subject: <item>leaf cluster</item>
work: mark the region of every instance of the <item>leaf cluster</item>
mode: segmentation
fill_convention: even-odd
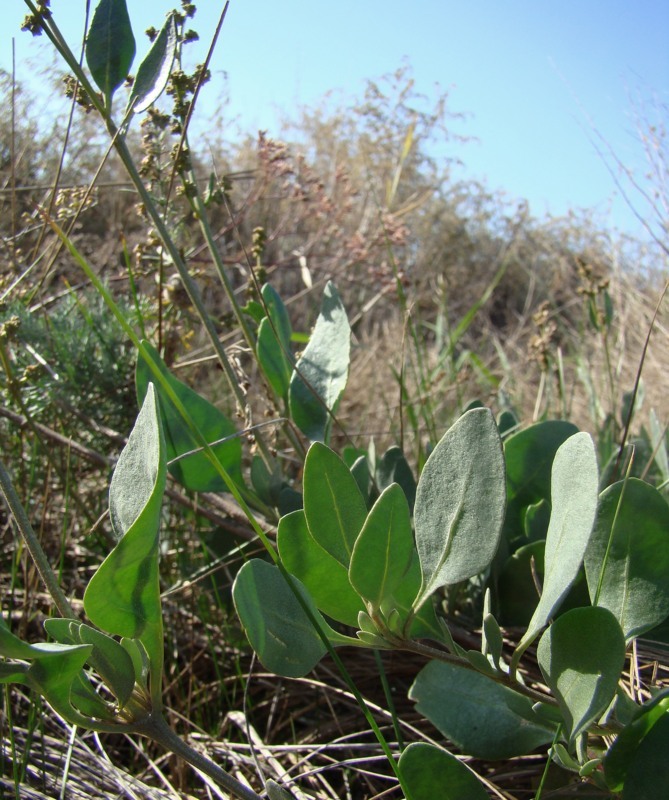
[[[667,784],[658,754],[667,745],[667,690],[629,697],[622,679],[628,654],[640,636],[660,637],[669,615],[668,467],[666,430],[655,414],[640,438],[650,452],[642,469],[623,459],[637,393],[618,399],[609,368],[611,406],[622,400],[622,419],[603,425],[597,441],[570,422],[545,418],[526,427],[508,404],[497,417],[480,402],[471,403],[442,436],[443,411],[412,398],[403,365],[395,377],[417,445],[411,454],[404,449],[408,436],[383,451],[353,442],[340,409],[355,354],[346,301],[369,307],[371,255],[388,252],[379,272],[405,314],[417,386],[424,392],[438,374],[455,383],[465,366],[476,369],[490,388],[500,382],[468,343],[476,318],[500,287],[510,292],[523,260],[524,237],[487,223],[457,228],[463,252],[497,253],[474,302],[464,304],[451,325],[450,276],[433,283],[398,266],[396,255],[412,252],[407,218],[439,226],[450,205],[427,203],[437,169],[418,147],[443,121],[444,105],[408,120],[413,98],[410,81],[394,96],[373,84],[357,113],[361,122],[349,164],[369,166],[368,197],[379,223],[365,229],[350,186],[352,172],[338,171],[334,182],[342,204],[335,203],[304,156],[294,160],[285,145],[261,136],[258,199],[281,179],[291,202],[306,202],[284,242],[276,235],[283,212],[251,236],[255,263],[248,261],[248,293],[242,303],[208,212],[219,203],[235,216],[224,182],[214,173],[201,193],[187,134],[192,108],[209,70],[205,62],[189,77],[181,67],[181,46],[194,38],[183,28],[191,5],[169,15],[137,71],[122,118],[114,119],[112,102],[134,63],[135,43],[125,0],[99,0],[86,41],[87,71],[73,58],[51,16],[40,16],[40,25],[64,58],[105,127],[139,197],[153,233],[142,255],[156,257],[159,288],[168,263],[185,295],[184,316],[191,313],[222,369],[235,419],[171,369],[160,300],[155,331],[116,301],[75,240],[45,211],[44,218],[58,244],[93,286],[105,311],[84,310],[87,328],[72,323],[71,308],[37,326],[35,317],[4,321],[1,340],[8,389],[28,419],[41,412],[38,393],[13,392],[17,344],[48,368],[43,390],[61,389],[59,347],[78,353],[81,363],[67,376],[71,406],[95,405],[128,366],[122,355],[134,357],[139,416],[115,467],[108,495],[112,548],[85,586],[82,620],[70,608],[2,468],[2,486],[9,508],[62,617],[45,622],[48,643],[29,644],[0,621],[0,682],[22,684],[43,696],[62,718],[87,729],[145,735],[181,756],[237,797],[255,800],[260,796],[187,746],[168,727],[162,712],[165,649],[160,560],[167,548],[160,532],[168,476],[189,495],[226,494],[265,551],[247,560],[235,575],[231,599],[250,643],[264,668],[281,676],[301,679],[327,655],[345,678],[407,800],[429,797],[484,797],[484,783],[446,747],[483,760],[509,759],[539,750],[563,769],[627,800]],[[410,653],[422,661],[408,692],[417,712],[442,732],[444,744],[412,743],[395,755],[347,670],[348,649]],[[197,225],[241,343],[226,347],[188,259],[170,195],[176,183],[192,229]],[[278,267],[290,246],[302,284],[314,284],[313,257],[322,244],[331,245],[338,281],[324,280],[315,323],[289,302]],[[171,149],[168,176],[139,170],[127,142],[134,115],[146,113],[155,129],[144,141],[153,146],[169,123],[178,140]],[[585,314],[610,366],[610,334],[615,312],[608,287],[580,262]],[[436,295],[439,311],[431,321],[413,324],[405,289]],[[539,319],[543,380],[548,381],[553,336],[559,331],[545,308]],[[477,617],[465,641],[454,623],[463,599]],[[92,397],[78,389],[91,363],[103,365]],[[154,104],[166,89],[174,102],[170,123],[156,115]],[[262,779],[269,800],[292,796],[285,787]],[[421,340],[428,331],[440,357],[430,365]],[[275,418],[260,425],[254,392]],[[325,159],[328,139],[320,136],[311,161]],[[135,311],[142,305],[126,258]],[[535,653],[541,677],[527,663]],[[520,626],[511,638],[506,625]]]

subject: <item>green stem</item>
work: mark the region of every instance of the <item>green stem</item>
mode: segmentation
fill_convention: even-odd
[[[245,340],[251,351],[256,355],[257,343],[249,326],[245,315],[240,306],[219,253],[202,198],[199,190],[189,201],[197,217],[210,254],[214,263],[222,285],[230,303]],[[258,301],[262,304],[277,341],[282,346],[281,339],[276,330],[268,308],[263,298],[261,289],[253,267],[249,261],[249,268],[251,277],[258,295]],[[274,460],[263,438],[256,438],[259,449],[266,464],[271,470]],[[288,423],[283,429],[296,451],[304,454],[304,448]],[[186,179],[189,184],[196,186],[196,178],[191,169]],[[280,398],[275,396],[273,390],[269,387],[272,402],[279,408]],[[290,418],[289,409],[285,407],[286,416]],[[226,202],[226,207],[232,219],[232,214]]]
[[[515,680],[509,675],[502,673],[493,676],[482,672],[467,660],[458,656],[415,641],[399,641],[394,645],[399,649],[419,654],[431,659],[439,660],[480,674],[484,674],[491,679],[527,697],[535,702],[540,702],[557,706],[556,700],[550,696],[522,684]]]
[[[232,307],[233,312],[248,346],[255,355],[256,349],[256,343],[247,321],[235,295],[224,265],[221,260],[211,228],[209,224],[205,207],[198,189],[194,197],[190,198],[191,206],[195,212],[208,249],[227,297]],[[271,471],[274,461],[269,448],[262,435],[253,433],[264,462]],[[188,182],[196,187],[195,176],[191,172],[188,176]],[[239,388],[237,383],[235,379],[236,388]]]
[[[606,372],[609,393],[610,397],[609,401],[609,405],[612,411],[617,408],[616,391],[610,352],[608,332],[605,329],[602,333],[603,350],[605,358]]]
[[[652,333],[665,296],[669,291],[669,278],[665,283],[659,298],[652,317],[644,343],[638,366],[624,429],[620,443],[612,479],[616,480],[620,469],[625,449],[625,445],[628,440],[632,419],[635,409],[637,393],[638,393],[642,372],[651,338]]]
[[[223,263],[208,219],[207,212],[198,188],[198,192],[189,198],[191,206],[197,217],[199,225],[220,280],[247,345],[255,352],[255,339],[250,329],[246,318],[239,304],[225,267]],[[197,186],[196,178],[191,169],[184,177],[186,185]],[[187,144],[188,151],[191,151]]]
[[[550,754],[547,758],[537,791],[533,800],[540,800],[547,777],[552,759],[551,759]],[[563,725],[559,724],[556,729],[552,744],[552,748],[554,749],[559,740]]]
[[[380,652],[379,650],[374,650],[374,656],[381,683],[383,689],[387,707],[392,719],[396,739],[400,751],[404,750],[405,745],[400,723],[391,689]]]
[[[554,697],[535,690],[519,682],[513,677],[517,668],[517,662],[509,674],[499,673],[495,676],[482,672],[467,660],[458,656],[416,641],[394,640],[386,636],[396,649],[417,653],[428,658],[442,661],[486,676],[498,683],[516,692],[525,696],[534,702],[540,702],[551,706],[558,707],[557,701]],[[589,729],[592,734],[601,736],[619,733],[621,726],[615,721],[611,721],[605,725],[601,726],[594,725]]]
[[[151,715],[145,722],[134,728],[135,732],[147,736],[188,763],[194,768],[205,774],[233,795],[241,800],[263,800],[257,793],[239,781],[211,760],[194,749],[175,733],[171,729],[162,715]]]
[[[115,317],[137,350],[140,358],[144,359],[154,376],[156,383],[160,385],[169,398],[188,427],[197,445],[204,453],[224,481],[229,491],[238,503],[255,531],[270,550],[274,551],[254,516],[246,499],[248,492],[242,487],[237,485],[223,467],[181,400],[146,350],[145,346],[140,340],[99,278],[71,241],[52,219],[50,224],[55,233],[61,238],[69,252],[81,267],[84,272]],[[266,512],[264,506],[254,498],[250,498],[262,512]]]
[[[69,48],[52,17],[43,20],[43,29],[74,74],[102,119],[115,148],[130,178],[138,193],[148,215],[176,268],[183,285],[205,329],[223,370],[229,385],[239,406],[243,408],[247,402],[238,383],[236,375],[205,306],[198,286],[189,273],[185,262],[141,177],[138,172],[124,139],[85,73]],[[34,14],[39,13],[31,0],[23,0]],[[260,433],[255,437],[261,449],[265,446]]]

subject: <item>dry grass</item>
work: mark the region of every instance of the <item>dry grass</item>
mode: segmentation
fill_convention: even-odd
[[[253,663],[229,601],[231,583],[240,561],[237,545],[254,548],[250,531],[230,502],[211,496],[188,498],[175,486],[170,487],[165,529],[172,532],[164,558],[167,671],[164,691],[171,723],[193,743],[260,790],[259,774],[294,781],[305,799],[400,797],[380,747],[371,735],[345,683],[326,660],[306,679],[289,680],[266,674]],[[443,429],[467,400],[478,397],[496,407],[502,389],[510,396],[524,423],[543,413],[562,413],[595,434],[604,414],[619,408],[623,393],[632,389],[655,304],[656,290],[635,277],[613,273],[610,286],[615,312],[608,343],[615,395],[611,398],[603,340],[585,326],[581,298],[572,286],[564,303],[550,311],[558,325],[540,403],[536,401],[542,373],[539,364],[529,360],[530,342],[537,331],[529,309],[503,331],[495,327],[485,304],[461,345],[475,351],[500,384],[493,385],[468,365],[458,368],[437,349],[433,330],[414,317],[427,379],[414,378],[417,353],[396,300],[385,292],[372,307],[370,321],[355,334],[350,382],[339,416],[350,438],[364,447],[373,436],[378,450],[397,441],[403,429],[406,451],[413,454],[416,434],[425,446],[429,433],[401,423],[400,390],[394,373],[404,369],[410,405],[416,410],[422,402]],[[47,709],[14,689],[4,698],[1,789],[6,797],[65,797],[204,798],[220,796],[205,780],[145,743],[72,731]],[[23,452],[27,461],[19,470],[24,496],[34,498],[33,514],[41,518],[41,534],[53,563],[63,563],[62,577],[69,593],[81,598],[86,581],[99,560],[107,522],[103,518],[92,535],[92,521],[68,511],[77,496],[91,508],[104,508],[110,454],[118,452],[120,438],[110,431],[106,453],[82,445],[43,423],[35,428],[36,437],[51,454],[51,468],[37,469],[44,449],[34,450],[24,420],[6,410],[3,437],[10,453]],[[24,553],[19,552],[9,524],[4,524],[3,593],[18,629],[30,639],[38,639],[49,604]],[[391,654],[383,658],[403,741],[442,741],[439,734],[415,713],[406,692],[421,665],[413,655]],[[467,760],[488,785],[491,798],[533,798],[546,761],[540,754],[497,764]],[[645,405],[666,419],[669,382],[662,355],[669,351],[669,310],[665,304],[658,317],[644,367]],[[400,750],[373,654],[344,651],[344,660],[395,752]],[[664,652],[641,647],[635,652],[628,681],[631,695],[647,697],[647,684],[668,685],[669,670]],[[555,771],[542,798],[604,796],[590,785],[574,781]],[[565,396],[562,404],[555,370],[559,345],[563,359]],[[425,299],[409,297],[409,305],[434,322]],[[15,760],[27,769],[16,791],[13,775]],[[68,474],[76,475],[76,494],[65,479]],[[529,680],[541,681],[536,665]],[[471,645],[472,633],[459,633]]]
[[[192,500],[172,485],[165,529],[174,531],[165,558],[165,610],[168,639],[165,694],[172,724],[198,747],[261,790],[258,774],[295,782],[305,799],[400,797],[383,754],[368,730],[345,684],[326,659],[307,679],[288,680],[264,673],[251,659],[229,602],[230,585],[240,560],[236,543],[250,541],[251,533],[229,502],[208,495],[198,498],[196,515]],[[3,796],[14,795],[14,753],[25,754],[27,767],[18,792],[19,797],[118,797],[155,798],[217,797],[217,790],[174,760],[144,743],[72,731],[44,707],[12,689],[3,716]],[[430,334],[419,340],[429,380],[410,384],[410,405],[424,404],[443,428],[467,399],[478,396],[495,406],[502,388],[510,394],[524,421],[530,421],[537,410],[560,413],[557,375],[549,368],[543,403],[536,404],[541,368],[528,360],[529,343],[535,331],[530,314],[518,317],[515,326],[502,333],[493,326],[485,305],[467,343],[476,347],[488,370],[500,378],[499,388],[483,382],[470,367],[450,373]],[[569,418],[596,433],[591,398],[601,401],[600,414],[620,405],[622,393],[632,388],[655,304],[653,293],[632,277],[616,275],[609,286],[616,313],[609,337],[609,356],[614,376],[615,402],[609,402],[605,354],[601,338],[579,324],[581,298],[575,293],[558,316]],[[356,336],[350,382],[339,416],[352,440],[365,446],[373,436],[378,448],[397,441],[401,430],[399,388],[391,368],[411,376],[411,360],[417,357],[397,305],[385,295],[375,307],[377,319]],[[87,578],[100,558],[100,547],[83,518],[70,514],[64,537],[62,510],[69,494],[60,479],[68,470],[78,476],[77,494],[104,506],[109,455],[78,444],[43,424],[35,430],[44,447],[68,458],[63,474],[22,472],[26,491],[31,486],[41,517],[41,534],[54,563],[63,562],[63,580],[69,592],[81,598]],[[4,529],[5,598],[12,598],[10,613],[28,639],[38,638],[49,605],[24,554],[19,554],[9,524]],[[405,694],[421,664],[412,656],[391,654],[383,658],[403,741],[441,741],[440,735],[415,713]],[[488,785],[491,798],[532,798],[546,762],[541,753],[496,765],[467,760]],[[396,752],[400,749],[372,654],[344,651],[344,661]],[[646,406],[665,416],[669,384],[662,357],[669,343],[669,316],[665,305],[658,318],[645,364]],[[640,647],[634,656],[628,681],[631,695],[647,696],[646,684],[667,685],[669,672],[664,652]],[[543,798],[604,796],[590,785],[570,780],[567,787],[556,785],[566,776],[557,772]],[[6,442],[19,430],[20,419],[6,414]],[[587,367],[593,394],[589,395],[578,369],[578,358]],[[404,421],[405,447],[411,453],[414,432]],[[118,452],[118,440],[110,441],[107,453]],[[529,679],[540,683],[537,667]]]
[[[372,800],[379,797],[399,798],[396,782],[350,691],[327,658],[305,679],[284,679],[265,672],[246,653],[223,643],[211,647],[212,628],[171,601],[165,608],[172,638],[167,652],[178,653],[178,663],[171,666],[172,677],[181,668],[186,672],[180,686],[168,677],[168,716],[173,726],[195,746],[260,791],[259,774],[293,784],[296,798]],[[3,797],[14,794],[13,762],[26,769],[18,791],[20,797],[159,798],[222,797],[208,781],[145,742],[117,736],[102,736],[75,730],[19,690],[11,690],[11,726],[5,710],[2,719]],[[370,651],[342,650],[342,658],[395,753],[399,753],[398,730],[404,745],[412,741],[442,742],[440,734],[414,711],[406,692],[422,663],[415,655],[392,653],[383,655],[383,666],[394,702],[398,729],[384,696],[374,655]],[[492,798],[532,798],[545,765],[545,754],[492,763],[464,758],[485,782]],[[649,698],[649,686],[669,686],[669,672],[664,651],[641,644],[633,651],[623,681],[629,694],[641,703]],[[543,798],[594,797],[606,796],[593,787],[554,770]],[[454,629],[462,645],[475,646],[478,635],[467,627]],[[541,685],[540,673],[530,657],[528,683]],[[207,730],[186,720],[208,717]],[[510,647],[518,632],[507,630],[507,642]],[[223,681],[218,677],[222,664],[226,667]],[[218,709],[219,717],[212,718],[210,708]]]
[[[386,314],[373,331],[364,333],[356,339],[348,388],[338,416],[349,434],[364,447],[371,436],[382,448],[400,440],[402,404],[397,376],[402,371],[410,389],[409,400],[404,399],[404,429],[407,433],[406,406],[428,407],[443,431],[466,404],[477,398],[498,412],[509,402],[524,425],[546,416],[554,418],[564,417],[596,436],[609,414],[613,414],[622,428],[623,396],[633,391],[647,338],[651,334],[641,375],[642,387],[635,414],[633,430],[646,426],[651,408],[664,420],[669,409],[669,373],[666,368],[666,354],[669,350],[669,304],[665,299],[653,324],[653,319],[663,287],[641,281],[637,276],[618,273],[612,277],[609,289],[615,315],[605,343],[603,337],[588,326],[582,297],[572,288],[570,297],[560,306],[549,306],[549,315],[557,328],[548,348],[548,365],[540,364],[532,347],[539,331],[530,314],[520,315],[502,331],[489,320],[489,307],[482,307],[474,330],[458,349],[471,348],[495,382],[487,379],[470,361],[455,369],[424,326],[421,330],[425,379],[417,377],[416,357],[405,317],[387,301]],[[423,428],[421,435],[426,439],[430,433]],[[426,321],[434,321],[434,311]]]
[[[622,397],[632,389],[661,287],[662,262],[645,275],[586,220],[541,224],[521,209],[510,210],[475,184],[455,184],[418,149],[398,163],[408,129],[418,119],[416,141],[426,140],[444,125],[443,109],[416,117],[412,97],[401,90],[395,105],[375,90],[368,115],[349,120],[316,113],[306,116],[295,148],[266,136],[202,157],[202,174],[230,172],[229,207],[210,208],[221,258],[240,298],[250,289],[247,259],[256,226],[264,229],[266,242],[260,265],[287,304],[295,331],[307,332],[314,321],[324,282],[335,279],[353,325],[352,368],[334,442],[367,447],[373,439],[377,453],[400,440],[413,466],[470,400],[479,399],[498,412],[511,405],[524,425],[543,417],[567,417],[596,437],[611,414],[620,434]],[[291,681],[265,673],[252,657],[230,602],[231,584],[242,559],[260,551],[242,512],[225,496],[189,496],[170,483],[165,504],[163,569],[166,640],[165,700],[171,724],[192,743],[260,791],[262,775],[295,782],[296,798],[364,800],[401,795],[387,762],[342,677],[327,658],[306,678]],[[84,378],[72,383],[68,407],[31,371],[35,358],[19,339],[7,351],[30,409],[20,405],[7,378],[0,413],[0,443],[16,483],[67,593],[78,599],[108,548],[109,524],[104,515],[110,470],[130,427],[134,397],[131,370],[118,377],[117,432],[96,397],[83,409]],[[37,700],[12,687],[2,698],[0,795],[10,798],[222,798],[215,786],[146,742],[73,730]],[[112,161],[98,190],[72,230],[72,239],[119,296],[131,304],[128,263],[140,296],[148,337],[165,345],[166,359],[182,378],[223,407],[230,402],[200,324],[161,255],[160,243],[139,212],[117,163]],[[4,179],[0,288],[48,321],[69,284],[84,299],[79,273],[53,236],[45,234],[31,201],[49,204],[49,180],[33,189],[29,165]],[[344,649],[341,656],[395,753],[410,741],[443,741],[439,733],[416,713],[406,693],[422,663],[413,655],[390,653],[381,657],[396,714],[391,713],[373,653]],[[269,406],[252,359],[228,319],[230,308],[192,217],[180,199],[166,212],[227,349],[236,356],[255,420],[279,412]],[[15,631],[32,641],[40,638],[51,606],[6,517],[2,516],[1,592]],[[652,407],[664,425],[669,415],[669,302],[665,301],[655,323],[643,371],[645,398],[631,428],[638,433]],[[547,759],[539,753],[497,764],[465,759],[485,781],[491,798],[533,798]],[[606,340],[588,324],[577,266],[585,259],[608,284],[615,314]],[[649,685],[669,686],[666,651],[639,645],[632,655],[625,681],[631,697],[647,699]],[[36,175],[60,159],[27,118],[18,140],[27,161],[33,147]],[[551,771],[542,799],[605,795],[556,769]],[[75,186],[86,186],[101,151],[91,146],[87,166],[66,178]],[[460,618],[457,636],[469,647],[479,647],[474,621]],[[506,271],[463,331],[457,326],[488,292],[502,266]],[[95,127],[81,118],[74,132],[86,146]],[[278,443],[299,482],[299,462],[281,439]],[[379,199],[399,172],[403,175],[395,196]],[[530,660],[529,683],[542,682],[537,666]],[[72,221],[77,209],[61,205],[62,221]],[[24,184],[19,204],[6,187]],[[520,637],[518,631],[506,631],[509,646]],[[59,372],[50,355],[42,366]]]

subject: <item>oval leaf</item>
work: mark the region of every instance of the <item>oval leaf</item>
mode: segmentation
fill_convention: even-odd
[[[611,612],[602,607],[585,607],[571,610],[563,614],[545,631],[538,645],[537,656],[540,668],[563,713],[566,733],[572,741],[606,710],[615,694],[625,659],[625,639],[619,624]]]
[[[262,295],[269,314],[259,323],[257,342],[257,358],[262,371],[277,395],[283,399],[287,397],[293,366],[293,361],[291,351],[291,326],[287,311],[279,295],[269,284],[265,284],[262,289]]]
[[[412,514],[414,509],[416,493],[416,482],[410,467],[401,449],[396,446],[392,446],[384,453],[376,467],[376,479],[377,487],[381,491],[393,483],[399,484],[405,493]]]
[[[432,661],[421,670],[410,690],[409,697],[417,702],[416,708],[465,753],[480,758],[495,760],[526,754],[538,747],[552,741],[556,728],[545,723],[534,714],[530,700],[484,675],[454,664]]]
[[[118,700],[120,706],[123,707],[131,695],[135,682],[134,670],[131,658],[121,644],[111,637],[79,621],[57,618],[51,618],[44,622],[45,629],[56,641],[67,644],[92,644],[93,649],[89,658],[89,662],[103,679]]]
[[[67,720],[75,724],[86,726],[88,721],[72,703],[76,694],[75,685],[79,683],[82,675],[82,670],[91,652],[91,645],[68,646],[67,645],[39,645],[45,654],[33,662],[25,676],[27,684],[40,693],[54,709]],[[94,710],[99,713],[103,713],[104,705],[101,701]],[[47,648],[54,648],[51,653]]]
[[[443,749],[424,742],[413,742],[404,750],[399,760],[399,771],[403,782],[412,800],[488,800],[488,793],[471,769],[454,756]]]
[[[24,642],[13,634],[0,613],[0,656],[4,658],[0,663],[0,683],[15,683],[27,685],[43,695],[53,708],[67,720],[75,724],[87,724],[87,720],[80,715],[80,705],[76,702],[79,687],[89,680],[83,675],[82,668],[91,655],[91,646],[76,643],[45,643],[31,644]],[[74,642],[69,635],[69,620],[62,619],[57,633]],[[107,706],[98,698],[95,708],[97,717],[104,716],[107,712]],[[21,659],[32,663],[5,661],[4,659]]]
[[[335,286],[329,281],[325,288],[320,313],[308,344],[297,364],[290,381],[289,400],[292,419],[300,430],[312,441],[327,441],[331,424],[330,412],[334,413],[347,381],[350,358],[350,328],[345,310]]]
[[[270,385],[279,397],[285,398],[289,387],[293,366],[289,355],[290,351],[286,351],[279,342],[276,337],[269,320],[265,317],[260,324],[258,330],[256,355],[263,373]]]
[[[598,487],[598,472],[595,448],[591,437],[586,433],[577,433],[560,446],[553,462],[551,485],[551,504],[552,508],[544,555],[544,582],[541,596],[527,630],[520,643],[517,653],[523,652],[557,610],[576,579],[592,532],[597,507]]]
[[[418,482],[414,514],[416,542],[423,576],[421,593],[416,601],[416,607],[441,586],[454,584],[480,573],[490,565],[497,549],[504,517],[506,489],[504,461],[501,440],[490,410],[477,408],[466,412],[442,438],[428,459]]]
[[[160,96],[166,87],[174,61],[177,44],[177,34],[175,12],[171,12],[167,17],[165,23],[138,69],[128,101],[127,111],[132,110],[136,113],[141,113],[150,107]]]
[[[628,640],[640,635],[656,626],[669,615],[669,506],[663,496],[652,486],[634,477],[609,487],[601,494],[595,527],[585,557],[585,568],[591,600],[608,609],[616,616]]]
[[[156,493],[157,488],[162,493],[165,481],[164,450],[162,433],[158,416],[157,399],[152,383],[148,388],[144,402],[127,443],[120,455],[112,477],[109,493],[110,518],[115,537],[119,540],[125,535],[138,519]]]
[[[523,537],[523,512],[526,507],[550,499],[551,471],[556,452],[568,438],[578,432],[578,428],[569,422],[557,420],[548,420],[531,426],[509,437],[505,442],[504,447],[507,475],[507,485],[508,501],[505,524],[505,537],[510,541]]]
[[[311,534],[318,544],[348,570],[353,547],[366,519],[367,513],[365,501],[350,471],[339,457],[325,445],[315,442],[310,448],[305,459],[303,482],[305,515]]]
[[[93,625],[111,634],[141,639],[154,666],[153,676],[157,681],[162,664],[162,623],[159,578],[159,528],[162,498],[166,477],[164,446],[155,393],[151,384],[133,430],[120,457],[112,479],[110,491],[110,509],[115,532],[121,538],[90,580],[84,596],[84,608]]]
[[[491,659],[493,664],[497,670],[501,669],[500,665],[503,654],[503,648],[504,644],[502,631],[496,619],[490,612],[484,614],[483,619],[482,642],[482,652],[487,658]]]
[[[232,587],[234,604],[250,643],[262,663],[268,670],[287,677],[303,677],[320,661],[326,651],[326,647],[294,593],[277,567],[259,559],[252,559],[242,566]],[[330,630],[315,606],[306,588],[294,577],[294,584],[323,630],[330,635]]]
[[[74,619],[53,617],[45,620],[43,624],[46,631],[56,642],[64,644],[82,644],[78,634],[79,626],[83,624]]]
[[[85,54],[88,67],[95,82],[105,98],[105,105],[109,111],[112,94],[125,80],[131,68],[135,53],[135,41],[127,9],[126,0],[100,0],[93,17],[86,40]]]
[[[628,769],[622,796],[623,800],[658,800],[669,796],[669,760],[667,756],[669,749],[669,713],[666,713],[651,729],[641,742]]]
[[[79,635],[82,643],[94,645],[89,661],[105,681],[116,697],[121,707],[125,705],[132,693],[135,682],[135,676],[132,660],[120,643],[111,637],[83,623],[79,628]]]
[[[292,329],[289,316],[286,307],[277,291],[273,288],[271,284],[267,283],[262,286],[261,294],[269,316],[273,323],[280,342],[288,352],[290,348],[292,333]]]
[[[361,599],[351,585],[346,567],[337,560],[318,544],[311,534],[303,511],[299,510],[282,517],[278,525],[277,544],[282,561],[287,570],[304,584],[319,609],[330,617],[351,626],[357,626],[358,613],[365,608]]]
[[[149,365],[140,354],[136,368],[136,383],[138,398],[142,403],[149,381],[155,381],[156,391],[160,399],[163,424],[166,443],[166,453],[170,474],[185,487],[193,491],[205,492],[227,491],[227,485],[205,453],[198,449],[198,445],[182,416],[154,375]],[[208,443],[220,442],[212,446],[212,450],[225,470],[236,483],[242,486],[241,466],[242,448],[236,427],[227,417],[208,401],[172,375],[156,350],[147,342],[143,342],[146,353],[179,399],[202,435]]]
[[[381,610],[387,620],[394,610],[397,614],[403,635],[413,639],[429,638],[442,643],[443,639],[442,628],[437,618],[433,601],[426,602],[414,615],[412,604],[418,593],[421,583],[421,571],[417,552],[414,547],[408,568],[392,595],[382,603]]]
[[[669,689],[664,689],[655,697],[650,700],[641,707],[633,718],[618,735],[616,739],[609,749],[604,760],[604,772],[607,784],[611,790],[618,792],[622,789],[629,769],[634,760],[635,754],[640,744],[656,724],[662,719],[669,716]]]
[[[404,493],[398,484],[393,484],[382,492],[370,512],[356,541],[353,549],[349,571],[350,582],[357,592],[376,609],[380,607],[383,601],[390,597],[401,582],[409,566],[414,550],[414,546],[409,507]]]

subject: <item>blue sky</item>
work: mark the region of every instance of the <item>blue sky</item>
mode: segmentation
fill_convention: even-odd
[[[328,90],[340,89],[349,98],[361,94],[367,78],[375,79],[398,68],[405,58],[412,67],[417,91],[434,96],[448,88],[451,110],[469,116],[455,125],[456,132],[479,140],[453,152],[465,161],[463,176],[485,180],[490,189],[503,189],[511,199],[528,199],[533,213],[563,215],[571,208],[595,208],[602,223],[636,233],[639,229],[592,144],[591,123],[626,164],[643,171],[643,151],[635,135],[634,101],[639,95],[669,103],[669,3],[665,0],[484,0],[416,0],[411,4],[394,0],[232,0],[212,69],[228,73],[229,112],[245,131],[277,131],[280,118],[299,105],[315,105]],[[46,46],[17,31],[26,9],[21,0],[7,0],[0,42],[0,66],[10,68],[11,36],[16,35],[17,77],[29,83],[32,70],[26,62]],[[174,2],[129,0],[140,56],[147,45],[140,32],[151,23],[158,27]],[[52,0],[52,9],[72,45],[79,40],[85,0]],[[207,32],[213,30],[222,4],[217,0],[201,0],[194,26],[200,34],[203,58]]]

